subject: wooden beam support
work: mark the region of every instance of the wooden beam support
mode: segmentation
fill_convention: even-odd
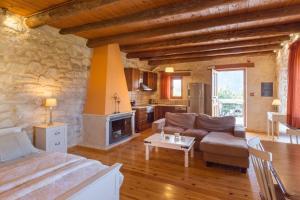
[[[238,0],[216,0],[212,1],[198,0],[188,0],[183,2],[164,6],[157,8],[155,8],[133,14],[128,16],[124,16],[112,19],[86,24],[69,28],[61,29],[60,34],[71,34],[80,32],[87,31],[94,29],[101,29],[116,26],[132,23],[138,23],[145,22],[149,23],[155,21],[157,22],[160,18],[165,22],[167,20],[174,20],[176,15],[189,13],[193,13],[198,11],[206,9],[210,7],[231,3]]]
[[[232,58],[236,57],[245,56],[253,56],[270,55],[274,55],[274,52],[272,51],[265,51],[261,52],[245,53],[232,54],[230,55],[209,56],[206,57],[190,58],[170,59],[166,60],[157,60],[149,61],[148,63],[153,66],[170,64],[183,63],[193,62],[206,61],[215,60],[221,58],[232,57]]]
[[[214,65],[214,69],[217,70],[235,69],[246,68],[254,68],[255,66],[255,64],[251,62],[246,62],[248,63],[244,63],[228,64],[218,65]]]
[[[53,20],[53,21],[62,19],[62,18],[71,16],[76,15],[80,12],[84,12],[89,11],[92,9],[99,9],[99,7],[113,3],[118,1],[120,0],[88,0],[90,1],[82,0],[73,0],[68,3],[64,4],[63,5],[56,8],[45,11],[31,16],[26,19],[25,22],[28,27],[33,28],[43,25]]]
[[[231,31],[227,31],[209,34],[205,34],[186,37],[181,38],[155,42],[133,45],[121,46],[122,50],[126,52],[139,51],[147,50],[152,49],[160,49],[167,48],[196,43],[202,43],[210,41],[222,40],[225,41],[249,38],[254,37],[266,37],[272,36],[287,35],[291,33],[300,32],[300,22],[296,23],[293,23],[278,25],[263,27],[250,29]]]
[[[216,50],[235,48],[242,47],[260,46],[265,45],[274,44],[278,44],[286,40],[288,40],[291,38],[287,35],[285,36],[277,36],[268,38],[256,39],[241,41],[223,43],[198,46],[185,47],[179,48],[174,48],[159,50],[148,51],[136,52],[129,53],[127,54],[127,58],[146,58],[162,56],[166,55],[170,55],[188,53],[202,52]]]
[[[264,51],[270,51],[277,50],[281,48],[280,44],[271,44],[273,45],[268,45],[253,47],[243,47],[239,48],[227,49],[211,51],[202,52],[183,54],[170,55],[155,57],[149,58],[146,60],[160,60],[173,59],[188,58],[201,57],[210,56],[214,56],[228,54],[246,53],[250,53]]]
[[[171,75],[174,76],[191,76],[191,72],[180,72],[175,70]],[[164,73],[171,74],[169,73],[162,71],[157,71],[160,73]]]
[[[135,41],[140,38],[149,38],[154,37],[159,40],[163,40],[167,37],[161,37],[164,36],[168,36],[169,38],[176,34],[177,36],[180,32],[181,35],[188,34],[192,34],[193,31],[204,32],[210,32],[206,29],[211,29],[216,28],[222,26],[234,25],[239,24],[245,24],[248,22],[252,22],[267,20],[271,19],[274,20],[285,17],[287,19],[292,16],[298,16],[300,19],[300,5],[293,5],[291,6],[278,8],[274,9],[266,10],[261,10],[253,12],[234,15],[224,17],[220,18],[215,18],[207,20],[200,20],[189,23],[179,24],[181,25],[175,25],[153,29],[140,31],[139,32],[125,33],[113,36],[103,37],[98,38],[89,40],[88,46],[92,47],[99,46],[106,44],[113,43],[125,44],[131,41]],[[285,22],[281,19],[281,23]]]

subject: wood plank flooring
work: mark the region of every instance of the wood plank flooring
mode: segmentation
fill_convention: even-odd
[[[174,150],[159,149],[158,151],[152,150],[149,161],[145,161],[145,152],[143,139],[151,134],[151,130],[146,130],[138,137],[128,142],[109,151],[102,151],[80,147],[74,147],[69,149],[69,153],[80,155],[89,158],[98,160],[107,165],[111,165],[117,162],[124,164],[121,170],[125,178],[121,190],[121,200],[162,200],[230,200],[259,199],[258,194],[258,186],[256,182],[255,175],[251,166],[247,174],[242,174],[236,169],[226,168],[218,166],[206,167],[202,159],[201,153],[196,151],[194,158],[190,159],[189,168],[184,168],[184,156],[183,152]]]

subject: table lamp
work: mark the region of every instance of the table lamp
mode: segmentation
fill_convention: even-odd
[[[48,107],[50,111],[50,117],[48,125],[52,125],[53,123],[52,118],[52,114],[53,108],[57,106],[57,100],[54,98],[47,98],[45,103],[45,107]]]
[[[281,104],[281,103],[280,99],[274,99],[272,103],[272,106],[274,106],[275,113],[276,111],[277,113],[279,109],[278,108]]]

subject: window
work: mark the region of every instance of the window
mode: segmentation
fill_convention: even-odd
[[[177,77],[177,76],[175,77],[171,77],[171,98],[182,98],[182,77]]]

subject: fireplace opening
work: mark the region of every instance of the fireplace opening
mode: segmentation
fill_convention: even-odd
[[[120,141],[127,138],[132,135],[132,114],[128,114],[130,115],[120,116],[118,116],[110,118],[109,140],[109,144],[112,144]]]

